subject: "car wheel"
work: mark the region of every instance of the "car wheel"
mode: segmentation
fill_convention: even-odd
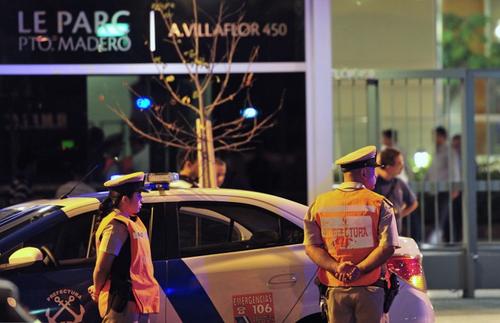
[[[303,318],[296,322],[299,323],[326,323],[327,321],[326,319],[322,317],[321,313],[314,313]]]

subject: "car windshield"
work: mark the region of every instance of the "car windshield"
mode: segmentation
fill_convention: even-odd
[[[39,204],[37,205],[26,206],[20,205],[5,208],[0,210],[0,240],[5,237],[14,230],[33,222],[41,218],[45,215],[61,208],[60,206]]]

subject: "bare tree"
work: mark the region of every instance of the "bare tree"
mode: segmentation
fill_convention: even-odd
[[[160,14],[168,32],[165,41],[171,45],[180,61],[185,67],[194,92],[190,95],[181,95],[178,82],[174,75],[165,75],[166,66],[161,57],[152,55],[152,60],[158,68],[159,75],[156,79],[175,102],[178,107],[192,112],[196,117],[195,126],[185,118],[173,121],[166,120],[164,110],[172,107],[165,105],[154,105],[152,109],[146,111],[149,129],[144,129],[135,124],[120,108],[108,105],[132,130],[142,137],[165,146],[178,148],[190,152],[196,151],[199,170],[199,187],[215,187],[215,152],[224,150],[239,151],[250,149],[249,145],[255,137],[274,125],[275,114],[281,109],[283,102],[283,94],[277,108],[265,118],[249,120],[242,116],[233,120],[212,125],[213,112],[223,105],[234,101],[241,92],[245,91],[245,101],[252,105],[250,91],[254,81],[254,75],[247,69],[234,88],[229,91],[229,84],[235,78],[230,72],[237,48],[242,36],[231,32],[225,32],[221,29],[225,21],[232,18],[237,27],[243,20],[243,7],[231,12],[222,1],[219,6],[217,17],[211,17],[199,7],[196,0],[191,0],[193,19],[190,25],[184,24],[180,27],[173,19],[176,3],[168,1],[164,2],[158,1],[152,5],[152,9]],[[215,26],[208,52],[203,50],[200,37],[199,11]],[[259,48],[254,46],[248,57],[249,67],[256,60]],[[227,68],[221,76],[214,73],[214,68],[221,63],[225,63]],[[217,91],[209,97],[206,93],[216,87]],[[219,47],[226,47],[223,53],[217,53]],[[133,89],[128,88],[137,96]]]

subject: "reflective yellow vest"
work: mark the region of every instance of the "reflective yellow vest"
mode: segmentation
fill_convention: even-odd
[[[127,227],[129,234],[131,246],[131,256],[130,275],[133,293],[138,309],[140,313],[158,313],[160,309],[160,292],[159,285],[154,276],[150,247],[146,228],[139,217],[135,222],[124,216],[112,212],[102,220],[96,232],[96,250],[99,251],[100,238],[104,229],[113,219],[124,223]],[[108,312],[108,304],[110,284],[110,279],[108,279],[105,284],[100,293],[98,302],[99,312],[102,318]]]
[[[321,233],[327,252],[338,262],[350,261],[356,265],[367,257],[379,244],[378,231],[380,212],[384,197],[365,188],[352,191],[334,190],[318,197],[314,204],[315,220],[321,229]],[[358,280],[346,283],[336,279],[332,273],[320,268],[317,276],[323,284],[334,287],[343,286],[368,286],[377,281],[381,275],[381,268],[379,267],[368,273],[362,274]]]

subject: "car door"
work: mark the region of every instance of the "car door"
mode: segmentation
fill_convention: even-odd
[[[92,224],[94,220],[94,213],[90,212],[69,219],[63,214],[59,221],[51,226],[41,227],[39,222],[31,223],[34,234],[20,243],[16,249],[29,246],[35,247],[42,250],[45,256],[44,260],[17,266],[2,265],[2,277],[11,281],[19,288],[21,303],[28,308],[31,314],[44,322],[99,322],[97,308],[90,298],[87,289],[92,283],[92,273],[95,260],[92,256],[90,238],[92,234]],[[56,262],[50,260],[51,256]]]
[[[168,260],[168,296],[171,307],[167,314],[168,321],[196,322],[202,320],[214,322],[270,322],[295,321],[301,318],[304,311],[303,305],[300,301],[307,286],[311,283],[315,269],[306,257],[300,244],[303,238],[302,230],[284,218],[264,208],[242,203],[218,202],[183,202],[178,204],[178,229],[179,259]]]
[[[92,301],[87,291],[88,287],[92,284],[92,275],[95,264],[95,246],[93,232],[96,224],[95,211],[82,214],[70,219],[65,217],[62,221],[45,230],[42,229],[17,247],[32,246],[39,248],[44,247],[52,253],[58,264],[51,263],[45,257],[45,264],[42,260],[26,266],[12,266],[1,272],[2,276],[16,284],[19,289],[22,303],[29,308],[31,314],[43,322],[101,322],[96,304]],[[151,248],[156,278],[161,285],[166,286],[166,248],[164,216],[164,203],[151,204],[145,203],[139,215],[147,228],[151,243]],[[151,316],[151,322],[166,322],[166,297],[161,288],[160,306],[161,312]]]

